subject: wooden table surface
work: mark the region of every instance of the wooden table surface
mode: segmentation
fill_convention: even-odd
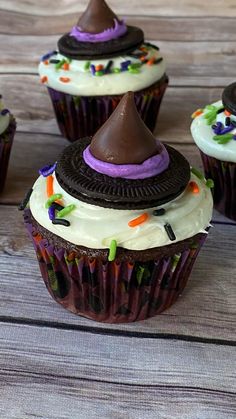
[[[6,104],[17,117],[18,128],[12,152],[5,191],[0,198],[0,398],[0,419],[88,419],[138,419],[174,418],[187,419],[224,419],[236,417],[235,379],[235,334],[236,224],[215,212],[209,238],[198,259],[186,289],[175,305],[161,315],[143,322],[115,326],[93,322],[70,314],[51,299],[42,281],[34,252],[22,223],[22,214],[17,212],[17,205],[36,178],[38,168],[54,160],[67,143],[59,134],[46,90],[39,82],[37,67],[39,57],[55,47],[58,37],[75,23],[78,15],[85,7],[87,0],[0,0],[0,91],[4,96]],[[199,155],[189,133],[190,115],[197,108],[218,99],[224,86],[235,80],[236,54],[236,33],[235,29],[236,9],[235,0],[214,1],[174,0],[110,0],[109,4],[122,16],[126,16],[129,23],[142,26],[149,40],[159,45],[167,60],[170,84],[163,103],[158,131],[159,138],[178,148],[195,166],[201,167]]]

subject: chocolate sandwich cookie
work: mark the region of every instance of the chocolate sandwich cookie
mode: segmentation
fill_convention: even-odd
[[[231,113],[231,114],[236,115],[236,81],[225,88],[222,95],[222,102],[226,110]]]

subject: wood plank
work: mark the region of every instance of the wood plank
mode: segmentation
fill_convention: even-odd
[[[58,130],[50,100],[45,87],[41,85],[37,76],[29,75],[0,75],[0,90],[4,97],[6,104],[12,111],[16,117],[19,131],[58,134]],[[168,87],[162,105],[158,124],[156,132],[160,135],[163,141],[180,142],[192,142],[189,129],[191,121],[191,115],[197,108],[202,107],[217,100],[221,97],[223,86],[227,84],[226,80],[222,78],[220,87]]]
[[[88,417],[93,418],[135,418],[139,417],[153,419],[157,417],[165,418],[190,419],[189,413],[191,408],[191,418],[234,418],[236,413],[235,394],[235,375],[232,369],[235,353],[231,347],[193,343],[147,339],[124,339],[120,337],[101,336],[85,333],[34,327],[7,325],[2,324],[0,331],[1,336],[0,361],[1,380],[4,384],[0,396],[2,417],[38,417],[50,419],[83,418]]]
[[[202,338],[233,340],[235,336],[235,284],[236,261],[234,257],[236,225],[216,224],[211,230],[207,241],[199,256],[187,287],[182,296],[174,306],[159,316],[145,321],[128,325],[120,325],[114,326],[95,322],[73,315],[65,310],[51,299],[42,281],[34,251],[23,225],[22,214],[13,207],[0,206],[1,217],[0,232],[0,272],[1,284],[0,319],[7,321],[11,320],[43,322],[57,324],[72,325],[76,328],[91,327],[97,329],[101,329],[149,334],[163,334],[179,335]]]
[[[215,0],[213,5],[209,2],[197,2],[194,0],[181,0],[181,2],[176,2],[176,0],[159,0],[158,3],[154,0],[145,0],[145,6],[137,0],[131,0],[127,3],[125,0],[121,0],[118,2],[115,0],[109,0],[110,7],[119,15],[131,14],[135,11],[136,14],[147,16],[223,16],[236,17],[235,3],[234,0],[225,0],[222,7],[222,0]],[[66,13],[77,14],[84,11],[88,2],[87,0],[82,0],[79,2],[76,0],[51,0],[49,4],[47,0],[42,0],[39,2],[35,2],[35,0],[22,0],[19,4],[19,0],[1,0],[1,9],[16,12],[23,12],[26,14],[40,15],[44,16],[53,15],[62,16]]]
[[[235,42],[220,42],[216,41],[194,42],[153,41],[153,43],[159,46],[165,57],[168,65],[168,72],[172,86],[179,85],[183,86],[194,85],[207,85],[212,86],[217,85],[221,85],[227,80],[233,81],[235,77],[234,69],[236,64],[236,47]],[[37,68],[40,57],[48,51],[56,48],[58,35],[48,36],[18,36],[0,35],[1,53],[0,71],[2,74],[11,73],[37,74]]]
[[[152,39],[158,41],[201,41],[236,41],[235,26],[235,18],[211,17],[170,17],[136,16],[125,15],[127,24],[142,28],[145,34],[146,39]],[[61,16],[51,15],[53,16],[44,16],[32,15],[16,12],[3,11],[1,13],[1,18],[0,33],[11,35],[39,35],[44,36],[61,34],[67,32],[75,23],[77,18],[74,13]]]

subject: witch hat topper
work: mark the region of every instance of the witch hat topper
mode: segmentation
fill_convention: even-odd
[[[144,40],[144,35],[141,29],[131,26],[127,26],[123,20],[119,19],[113,11],[109,7],[104,0],[90,0],[87,8],[80,18],[76,26],[74,26],[70,32],[64,35],[59,39],[58,44],[59,52],[69,58],[80,60],[81,59],[103,58],[114,57],[122,54],[126,54],[132,52],[142,44]]]

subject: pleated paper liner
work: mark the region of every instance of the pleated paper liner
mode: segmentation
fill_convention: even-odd
[[[16,128],[16,124],[15,120],[13,116],[11,116],[10,123],[6,131],[1,134],[0,135],[0,192],[2,192],[4,187],[7,174],[8,165],[12,146]]]
[[[75,96],[60,92],[48,87],[48,91],[51,98],[59,128],[63,136],[72,142],[77,140],[82,137],[91,136],[102,126],[112,113],[121,99],[123,95],[101,96],[88,97],[82,96]],[[154,130],[162,99],[168,83],[168,79],[165,74],[162,79],[150,87],[141,91],[135,93],[135,101],[139,112],[142,118],[151,131]]]
[[[202,159],[206,178],[211,178],[214,182],[213,197],[214,203],[214,207],[221,213],[232,220],[236,221],[236,163],[230,162],[221,161],[213,157],[208,156],[201,152]]]
[[[54,299],[65,308],[76,314],[101,322],[114,323],[125,323],[143,320],[156,315],[171,306],[182,292],[186,284],[197,256],[208,234],[203,233],[196,235],[190,240],[186,240],[186,246],[180,244],[181,251],[169,255],[146,261],[130,260],[116,260],[110,263],[99,257],[90,257],[84,254],[80,254],[63,248],[59,249],[49,242],[32,224],[31,212],[28,208],[25,212],[25,223],[36,252],[43,279],[49,292]]]

